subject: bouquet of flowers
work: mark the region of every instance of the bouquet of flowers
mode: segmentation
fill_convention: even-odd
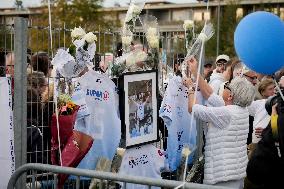
[[[91,32],[87,33],[80,27],[76,28],[76,27],[71,31],[72,43],[70,46],[67,50],[61,49],[59,49],[57,53],[51,62],[63,77],[68,78],[77,77],[88,65],[92,66],[92,61],[95,55],[97,37]]]
[[[77,113],[79,109],[79,106],[73,103],[70,96],[66,94],[63,94],[58,97],[58,108],[59,116],[58,114],[59,130],[59,134],[61,145],[59,148],[59,144],[58,136],[57,123],[56,116],[55,112],[52,116],[51,127],[50,125],[51,131],[51,137],[52,135],[51,141],[52,149],[51,151],[52,163],[56,165],[59,165],[58,160],[58,150],[59,150],[63,149],[67,142],[69,137],[71,136],[73,132],[73,128],[76,120]]]

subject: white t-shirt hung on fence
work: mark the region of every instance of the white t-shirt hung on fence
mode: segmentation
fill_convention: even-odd
[[[130,149],[126,149],[126,150],[124,154],[119,172],[119,174],[146,177],[152,178],[161,179],[161,173],[164,169],[166,170],[167,169],[167,165],[165,161],[165,154],[162,150],[157,148],[151,144],[147,144],[149,145],[144,145],[139,147],[135,147]],[[126,185],[126,189],[148,189],[148,186],[144,185],[133,184],[127,183]],[[156,189],[159,187],[152,187],[150,188]],[[123,185],[122,182],[121,185]]]
[[[188,111],[188,90],[182,83],[182,78],[179,76],[173,76],[169,81],[160,110],[159,115],[164,121],[168,130],[167,151],[167,157],[171,171],[175,171],[181,163],[181,153],[184,146],[188,145],[192,151],[196,144],[196,137],[197,133],[196,128],[196,122],[194,118],[192,128],[190,128],[191,124],[191,119],[193,119],[191,115]],[[190,155],[189,163],[191,163],[193,159],[193,155],[194,154]]]
[[[82,90],[85,100],[87,107],[87,111],[83,118],[77,119],[75,125],[74,129],[86,133],[94,138],[94,143],[89,151],[78,166],[78,168],[91,169],[95,170],[99,158],[105,158],[109,160],[112,160],[115,154],[116,150],[119,145],[120,140],[121,136],[121,122],[119,118],[118,100],[118,96],[117,92],[116,87],[112,80],[105,75],[97,73],[93,70],[90,70],[79,79],[80,86],[79,90]]]
[[[0,147],[0,165],[1,169],[0,174],[0,188],[2,189],[7,188],[8,180],[9,182],[10,177],[15,170],[15,166],[14,143],[14,137],[13,120],[12,103],[11,82],[10,78],[0,77],[0,89],[1,93],[0,100],[0,113],[1,117],[0,136],[1,140]]]

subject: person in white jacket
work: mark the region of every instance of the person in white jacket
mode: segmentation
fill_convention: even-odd
[[[256,148],[256,144],[260,141],[262,132],[267,126],[269,124],[270,118],[270,117],[265,108],[265,104],[268,97],[276,95],[275,94],[275,87],[274,83],[272,79],[263,79],[259,84],[258,90],[261,95],[262,95],[263,99],[254,101],[252,103],[248,108],[250,115],[254,117],[253,125],[252,142],[249,146],[249,157],[255,149]]]
[[[212,75],[211,75],[209,84],[212,88],[214,93],[217,94],[218,94],[219,89],[221,84],[226,81],[224,77],[223,73],[226,69],[226,66],[229,60],[230,60],[229,56],[225,55],[219,55],[216,59],[215,63],[216,65],[216,69],[214,69]]]
[[[221,97],[214,93],[212,89],[200,75],[198,85],[203,96],[211,106],[204,106],[195,103],[194,95],[194,91],[189,91],[189,111],[196,117],[206,122],[210,123],[205,134],[206,139],[205,152],[204,178],[203,183],[206,184],[222,186],[234,188],[243,188],[243,181],[246,175],[246,169],[248,160],[247,153],[247,147],[246,143],[249,129],[249,113],[247,108],[253,100],[255,91],[253,85],[243,78],[237,77],[232,80],[230,84],[225,85],[225,89],[222,97]],[[198,64],[195,59],[191,59],[188,63],[193,75],[197,78],[197,69]],[[184,82],[189,89],[193,86],[191,79],[187,78]]]

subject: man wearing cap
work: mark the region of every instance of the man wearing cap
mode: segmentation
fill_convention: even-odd
[[[219,89],[221,84],[226,81],[222,73],[225,71],[226,67],[226,65],[230,59],[229,56],[222,54],[224,55],[219,55],[216,59],[215,63],[216,65],[216,69],[214,70],[213,71],[212,75],[211,75],[209,84],[212,88],[214,93],[217,94],[218,94]]]

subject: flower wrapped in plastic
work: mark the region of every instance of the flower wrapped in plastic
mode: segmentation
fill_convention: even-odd
[[[95,55],[96,47],[96,43],[97,37],[91,32],[90,32],[86,34],[84,30],[83,29],[79,27],[80,28],[74,28],[71,33],[72,40],[73,44],[66,50],[60,48],[51,62],[63,77],[68,78],[77,77],[88,65],[92,66],[92,61]]]
[[[147,65],[145,65],[145,61],[146,63],[148,59],[148,54],[141,49],[136,46],[133,47],[136,48],[128,53],[126,53],[119,57],[115,59],[114,63],[111,69],[112,71],[112,75],[115,76],[119,77],[122,74],[126,72],[133,72],[145,69],[148,69]]]
[[[158,22],[156,17],[151,15],[143,15],[145,16],[141,17],[142,25],[144,32],[146,35],[146,37],[150,51],[149,52],[148,66],[152,67],[153,68],[158,68],[159,64],[159,48],[160,44],[159,27]]]
[[[126,53],[130,52],[130,49],[131,43],[133,40],[133,34],[128,27],[123,27],[121,34],[122,38],[122,47],[124,52]]]
[[[59,160],[58,156],[59,150],[62,150],[66,144],[69,138],[72,134],[73,133],[73,129],[76,119],[77,113],[79,109],[79,106],[73,103],[70,96],[66,94],[63,94],[58,97],[58,108],[59,116],[58,114],[59,130],[59,135],[58,133],[56,116],[55,112],[52,116],[52,119],[50,127],[51,131],[51,158],[52,164],[57,165],[59,165]],[[59,142],[58,135],[60,138],[61,146],[59,146]]]
[[[201,32],[198,36],[193,44],[187,53],[187,54],[181,67],[182,69],[182,75],[184,75],[185,76],[187,72],[187,66],[186,62],[193,57],[196,57],[198,60],[201,52],[202,54],[201,50],[202,44],[210,39],[214,34],[214,29],[212,24],[210,23],[206,23],[203,28]]]
[[[194,21],[192,20],[185,20],[183,26],[185,33],[186,44],[186,48],[188,51],[191,45],[191,43],[194,37]]]
[[[128,9],[125,19],[124,23],[126,23],[128,25],[134,25],[135,22],[138,17],[142,11],[146,1],[144,0],[135,0],[133,1],[132,1]]]

